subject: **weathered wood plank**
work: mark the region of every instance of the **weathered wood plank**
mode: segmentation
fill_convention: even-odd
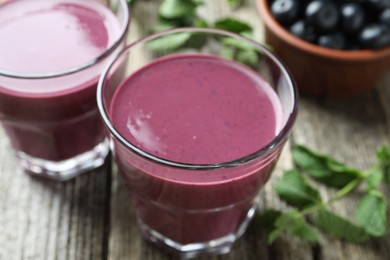
[[[104,167],[84,174],[66,183],[60,183],[33,177],[23,172],[12,155],[10,145],[2,130],[0,130],[0,258],[5,260],[22,259],[101,259],[105,253],[105,225],[108,202],[107,197],[107,180],[110,174],[110,162],[106,163]]]

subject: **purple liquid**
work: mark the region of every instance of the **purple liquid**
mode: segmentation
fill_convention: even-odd
[[[209,164],[225,162],[241,158],[253,153],[268,144],[278,133],[281,122],[281,105],[274,90],[255,73],[240,64],[213,56],[199,55],[182,55],[159,59],[136,72],[124,81],[115,92],[110,108],[113,125],[129,142],[145,151],[158,157],[178,162],[196,164]],[[260,162],[254,161],[240,167],[219,170],[203,171],[174,169],[143,160],[127,151],[117,142],[115,152],[118,164],[133,195],[136,211],[142,224],[173,240],[183,244],[207,241],[235,233],[246,216],[260,187],[266,182],[277,155],[273,154]]]
[[[95,100],[95,94],[98,78],[104,64],[102,62],[87,69],[70,75],[46,79],[19,79],[0,76],[0,117],[14,148],[33,157],[56,161],[67,159],[91,149],[104,140],[104,133]],[[119,36],[120,32],[119,22],[114,14],[106,7],[94,0],[79,1],[75,0],[15,0],[0,5],[0,69],[17,73],[42,74],[70,69],[81,65],[95,58],[108,49]]]

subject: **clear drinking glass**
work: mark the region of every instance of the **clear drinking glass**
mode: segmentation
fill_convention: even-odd
[[[140,229],[145,239],[183,256],[190,257],[204,253],[228,253],[232,245],[245,231],[256,210],[259,191],[266,182],[291,131],[297,112],[297,93],[294,83],[285,67],[268,49],[250,39],[220,30],[195,28],[181,28],[155,34],[139,40],[126,47],[106,68],[99,82],[97,95],[100,112],[109,131],[110,144],[118,167],[131,195]],[[243,151],[236,153],[243,146]],[[251,123],[259,124],[259,128]]]
[[[96,90],[99,77],[108,59],[125,46],[130,17],[126,0],[101,1],[93,0],[12,0],[0,4],[0,53],[2,57],[0,63],[0,120],[9,138],[22,167],[29,173],[57,180],[66,180],[86,171],[102,165],[109,151],[108,145],[96,102]]]

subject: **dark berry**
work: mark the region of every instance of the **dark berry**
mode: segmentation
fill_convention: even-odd
[[[381,11],[385,9],[390,8],[390,0],[366,0],[362,2],[365,2],[367,4],[369,9],[373,11]]]
[[[272,3],[271,7],[271,11],[274,16],[281,24],[286,25],[293,23],[298,16],[299,12],[299,1],[297,0],[276,0]]]
[[[354,3],[350,2],[352,3],[347,3],[341,6],[340,12],[341,16],[342,28],[345,33],[349,34],[353,34],[359,31],[362,27],[365,21],[365,13],[362,7],[358,3]]]
[[[379,18],[379,22],[389,27],[390,29],[390,8],[388,8],[384,10],[380,13]]]
[[[334,32],[334,33],[323,35],[320,36],[318,40],[318,45],[322,46],[323,47],[335,49],[344,49],[346,46],[346,40],[344,34],[343,34],[340,32]]]
[[[311,42],[313,43],[317,41],[317,36],[313,28],[309,26],[306,25],[304,20],[300,20],[292,24],[292,25],[289,30],[291,33],[300,38],[309,42]]]
[[[390,0],[269,0],[271,12],[277,21],[294,35],[306,41],[328,48],[349,50],[366,49],[379,49],[390,45]]]
[[[336,4],[332,1],[322,0],[314,0],[309,3],[306,8],[305,13],[306,23],[311,26],[313,26],[316,31],[321,32],[329,32],[335,29],[338,23],[339,19],[339,11]]]
[[[374,49],[379,49],[389,45],[390,43],[390,29],[384,25],[380,24],[372,24],[364,27],[361,32],[359,36],[359,41],[363,48]]]
[[[350,41],[347,40],[346,44],[344,49],[349,50],[360,50],[361,48],[359,44],[356,40]]]

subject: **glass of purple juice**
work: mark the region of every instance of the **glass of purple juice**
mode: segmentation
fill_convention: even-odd
[[[99,82],[97,95],[99,109],[109,133],[111,148],[124,181],[129,189],[141,232],[145,239],[183,256],[190,257],[205,253],[228,253],[232,245],[245,231],[256,210],[259,191],[266,182],[291,131],[296,117],[298,97],[293,80],[281,62],[268,50],[258,43],[238,35],[219,30],[195,28],[183,28],[158,33],[139,40],[126,47],[106,68]]]
[[[0,120],[23,168],[29,173],[56,180],[67,180],[84,172],[102,165],[109,151],[108,143],[96,103],[96,91],[98,79],[108,59],[121,50],[125,45],[129,23],[129,11],[125,0],[109,1],[87,0],[9,0],[0,5]]]

